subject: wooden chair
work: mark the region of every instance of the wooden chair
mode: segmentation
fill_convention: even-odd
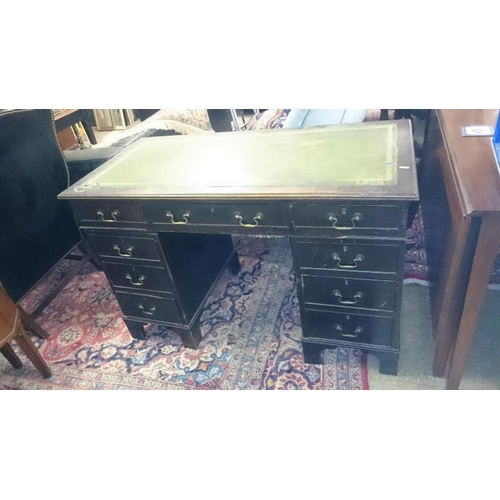
[[[23,326],[19,310],[0,284],[0,351],[9,362],[15,369],[21,368],[23,364],[8,342],[12,340],[16,341],[19,346],[44,378],[49,378],[52,374],[48,366],[35,346],[32,342]]]

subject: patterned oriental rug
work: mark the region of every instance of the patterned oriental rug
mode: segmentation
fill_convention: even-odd
[[[51,379],[43,380],[13,342],[15,350],[26,363],[22,370],[15,370],[0,356],[0,385],[21,389],[308,389],[330,390],[341,389],[368,389],[365,357],[359,350],[339,349],[325,351],[325,365],[304,365],[301,347],[300,318],[295,290],[290,248],[286,238],[234,238],[239,250],[241,270],[237,277],[226,272],[217,284],[202,315],[202,342],[196,351],[184,348],[176,334],[163,327],[151,326],[146,340],[133,340],[121,318],[121,311],[104,274],[89,264],[67,286],[45,310],[38,322],[52,335],[47,341],[33,340],[54,373]],[[49,278],[26,297],[22,305],[30,312],[68,268],[68,262],[62,262]]]

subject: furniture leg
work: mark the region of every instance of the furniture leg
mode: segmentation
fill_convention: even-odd
[[[314,344],[302,342],[304,361],[307,364],[322,364],[321,355],[324,347]]]
[[[144,325],[135,321],[129,320],[124,318],[124,321],[131,335],[134,339],[140,340],[144,340],[146,336],[145,333],[144,329]]]
[[[182,332],[180,335],[184,347],[192,349],[197,349],[202,339],[201,333],[199,327],[195,327],[194,331]]]
[[[48,378],[52,376],[51,371],[47,364],[35,346],[32,342],[20,321],[17,326],[18,328],[18,334],[15,339],[19,346],[37,369],[41,373],[44,378]]]
[[[466,362],[474,337],[475,331],[487,291],[487,287],[495,259],[500,248],[500,223],[495,219],[484,217],[482,221],[465,300],[462,317],[454,349],[452,354],[447,381],[447,389],[458,389],[465,367]]]
[[[240,131],[240,128],[236,111],[236,109],[229,109],[230,112],[233,124],[234,131]]]
[[[98,143],[97,142],[93,129],[85,119],[82,119],[81,123],[86,133],[89,140],[92,145],[96,145]]]
[[[0,348],[0,351],[11,365],[12,365],[14,369],[20,369],[23,365],[22,361],[20,359],[9,344],[6,344]]]
[[[45,339],[49,338],[50,334],[44,329],[28,314],[18,305],[18,308],[21,320],[26,329],[30,331],[40,339]]]
[[[49,304],[69,282],[80,271],[91,258],[91,254],[85,254],[76,265],[72,267],[70,271],[67,274],[55,288],[42,301],[31,314],[31,317],[34,318],[38,317]]]
[[[397,375],[398,373],[399,353],[379,352],[370,352],[379,359],[379,373],[389,375]]]
[[[101,266],[99,262],[98,258],[91,246],[89,245],[87,241],[83,240],[78,244],[78,246],[84,255],[88,255],[90,256],[89,260],[96,269],[101,270]]]
[[[458,292],[461,283],[466,283],[464,264],[465,250],[470,231],[470,219],[464,218],[457,229],[453,228],[451,237],[448,242],[448,246],[443,259],[443,275],[440,279],[436,299],[436,309],[439,313],[436,323],[436,344],[433,365],[433,374],[437,377],[443,377],[445,372],[449,357],[460,321],[463,302],[463,294]]]
[[[238,253],[236,252],[235,251],[229,262],[227,266],[229,270],[232,274],[237,275],[240,271],[241,268],[239,260]]]

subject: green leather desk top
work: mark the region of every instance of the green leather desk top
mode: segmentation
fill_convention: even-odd
[[[82,199],[108,197],[121,198],[276,198],[284,199],[308,198],[373,198],[418,199],[410,122],[406,120],[297,129],[269,130],[145,138],[131,145],[61,194],[62,199]]]

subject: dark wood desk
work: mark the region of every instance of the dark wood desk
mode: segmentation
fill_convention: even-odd
[[[306,362],[319,363],[323,349],[341,346],[363,349],[379,357],[381,372],[396,374],[399,354],[399,329],[407,211],[409,202],[418,198],[410,121],[333,126],[299,130],[270,130],[148,138],[136,142],[62,193],[59,197],[70,202],[84,236],[98,255],[124,314],[124,320],[134,338],[145,338],[144,324],[151,323],[165,325],[180,335],[186,347],[196,348],[201,340],[199,317],[216,280],[227,265],[235,273],[240,266],[232,242],[232,234],[290,237],[293,256],[303,333],[303,349]]]
[[[488,283],[496,256],[500,248],[500,177],[493,153],[490,137],[461,137],[461,125],[495,125],[498,110],[438,110],[431,113],[422,170],[420,176],[426,245],[432,280],[438,283],[431,301],[436,347],[433,369],[435,376],[444,376],[449,359],[450,361],[447,377],[447,389],[458,389],[486,293]]]

